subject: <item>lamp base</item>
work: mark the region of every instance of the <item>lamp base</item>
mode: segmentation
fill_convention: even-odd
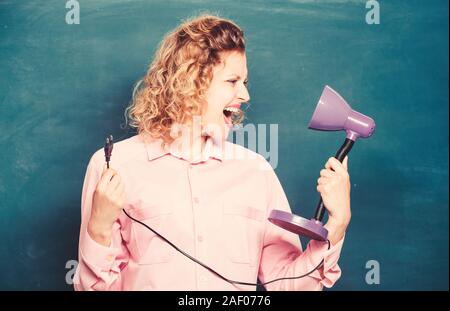
[[[322,222],[313,218],[314,219],[309,220],[299,216],[284,211],[278,210],[272,210],[268,219],[272,223],[284,229],[289,231],[311,239],[322,241],[327,241],[328,231],[323,226]]]

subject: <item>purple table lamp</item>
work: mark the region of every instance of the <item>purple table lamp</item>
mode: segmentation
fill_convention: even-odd
[[[352,109],[344,99],[335,91],[330,86],[325,86],[308,127],[311,129],[327,131],[346,130],[346,137],[345,141],[335,155],[336,159],[342,162],[345,157],[349,152],[357,138],[361,137],[365,138],[369,137],[373,134],[375,127],[375,123],[373,119],[358,112]],[[328,232],[323,226],[322,220],[325,212],[325,207],[321,197],[316,210],[315,216],[310,220],[296,215],[279,210],[272,210],[268,219],[276,225],[289,231],[311,239],[323,241],[327,241]]]

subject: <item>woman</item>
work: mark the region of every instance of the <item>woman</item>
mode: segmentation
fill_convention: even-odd
[[[243,33],[239,27],[230,21],[213,16],[202,16],[184,23],[165,37],[128,111],[131,125],[138,129],[139,134],[115,144],[110,169],[105,168],[103,150],[98,150],[89,162],[83,187],[78,269],[75,278],[75,289],[80,290],[255,290],[256,286],[227,282],[201,265],[184,256],[142,224],[151,227],[181,249],[228,279],[253,283],[259,278],[262,283],[283,277],[296,277],[314,270],[311,274],[301,278],[280,280],[266,285],[267,290],[320,290],[323,286],[331,287],[341,275],[337,264],[343,241],[344,233],[350,220],[350,185],[346,159],[343,164],[331,157],[321,172],[317,187],[329,212],[329,219],[325,226],[328,230],[330,243],[311,241],[303,252],[298,236],[282,229],[267,221],[271,209],[291,211],[282,187],[273,170],[264,158],[243,147],[225,141],[232,123],[240,123],[243,117],[241,106],[248,102],[246,57]],[[323,265],[313,270],[323,260]]]

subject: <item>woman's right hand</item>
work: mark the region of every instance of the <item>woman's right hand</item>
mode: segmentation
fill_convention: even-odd
[[[114,223],[118,218],[123,207],[125,199],[125,189],[123,181],[114,169],[107,169],[105,164],[101,177],[94,192],[91,213],[87,229],[89,234],[92,239],[101,244],[109,247],[111,243],[112,227]]]

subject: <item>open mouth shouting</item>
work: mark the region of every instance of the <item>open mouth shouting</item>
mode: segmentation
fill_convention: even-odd
[[[235,124],[237,124],[242,121],[243,117],[243,112],[240,107],[240,104],[231,104],[223,109],[225,124],[230,128]]]

